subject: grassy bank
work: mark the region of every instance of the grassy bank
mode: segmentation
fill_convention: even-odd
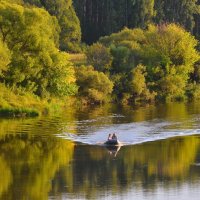
[[[50,114],[54,113],[59,112],[65,107],[68,106],[69,101],[71,103],[74,101],[71,99],[66,99],[68,98],[63,99],[59,99],[53,98],[49,100],[45,99],[42,99],[30,93],[25,92],[20,90],[16,88],[7,88],[4,84],[0,84],[0,117],[35,117],[41,115]]]

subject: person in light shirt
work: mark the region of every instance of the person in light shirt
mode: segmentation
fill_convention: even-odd
[[[112,134],[112,139],[115,140],[117,140],[117,137],[115,133]]]

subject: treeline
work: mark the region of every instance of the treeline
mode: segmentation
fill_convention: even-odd
[[[105,91],[92,96],[91,90],[88,90],[87,96],[98,102],[100,100],[105,101],[108,93],[112,94],[112,100],[126,104],[132,104],[140,102],[151,102],[156,100],[169,101],[184,100],[189,98],[198,99],[200,96],[200,86],[199,53],[196,49],[197,41],[192,35],[181,27],[175,24],[165,24],[157,26],[149,24],[148,29],[144,30],[139,28],[135,29],[130,29],[126,28],[119,32],[102,38],[96,43],[89,47],[86,53],[89,62],[99,73],[103,73],[109,77],[111,83],[109,84],[104,81],[103,86],[98,88],[104,88]],[[84,75],[88,77],[87,69],[80,67],[77,69],[79,72],[84,70]],[[98,82],[97,80],[96,84],[90,83],[90,88],[94,89],[94,84],[97,88]],[[83,85],[84,89],[88,87],[88,81],[85,81]],[[80,75],[76,78],[79,80],[83,75]],[[79,92],[86,91],[83,89]],[[113,87],[113,90],[109,89]]]
[[[10,99],[6,94],[10,94],[19,96],[30,94],[50,102],[52,98],[58,98],[70,96],[74,96],[86,104],[90,103],[117,102],[124,103],[151,102],[157,100],[182,100],[190,98],[200,98],[200,79],[198,41],[191,33],[198,37],[199,33],[198,27],[199,9],[198,2],[194,0],[160,1],[147,0],[105,1],[94,1],[48,0],[0,0],[0,107],[17,106],[13,102],[7,103]],[[82,64],[72,61],[67,53],[82,52]],[[81,44],[81,35],[80,22],[82,29],[82,40],[90,44],[100,38],[97,42],[90,46]],[[74,5],[77,11],[80,21],[74,12]],[[111,34],[110,36],[101,37],[99,36]],[[135,29],[123,28],[125,26]]]
[[[200,23],[199,12],[200,14],[199,0],[136,0],[74,0],[74,6],[81,23],[82,34],[82,38],[84,42],[90,44],[98,40],[100,36],[110,35],[111,33],[119,31],[125,27],[132,28],[147,28],[148,23],[154,23],[158,24],[163,23],[177,23],[184,27],[189,31],[199,37],[200,33],[199,27]]]

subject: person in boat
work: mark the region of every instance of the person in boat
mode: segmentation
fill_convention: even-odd
[[[108,140],[112,140],[112,136],[114,135],[110,134],[109,133],[107,141]]]
[[[115,133],[113,133],[112,136],[112,140],[117,140],[117,137]]]
[[[115,133],[111,134],[109,134],[108,137],[107,141],[103,144],[114,146],[117,145],[119,145],[119,142],[117,137]]]

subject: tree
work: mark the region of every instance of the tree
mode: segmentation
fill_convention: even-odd
[[[129,59],[130,55],[130,51],[127,47],[121,46],[117,46],[119,47],[112,46],[111,49],[111,53],[113,57],[112,68],[112,73],[126,72],[130,70]]]
[[[44,7],[52,16],[56,16],[57,19],[61,30],[60,35],[60,39],[59,43],[60,45],[60,49],[63,50],[70,52],[79,52],[80,50],[81,33],[80,24],[78,17],[77,17],[72,4],[72,0],[24,0],[24,2],[29,4],[38,6],[39,7]]]
[[[173,24],[168,24],[170,25],[150,26],[149,25],[149,29],[145,32],[146,42],[141,49],[141,54],[143,58],[145,63],[151,66],[160,66],[167,74],[170,65],[175,66],[178,72],[184,74],[188,77],[188,74],[193,71],[195,62],[199,60],[199,54],[195,48],[197,45],[197,41],[191,34],[187,32],[181,27],[177,25]]]
[[[147,80],[151,83],[153,90],[157,92],[159,97],[164,97],[164,99],[179,99],[184,98],[186,87],[190,77],[190,73],[193,73],[195,63],[199,60],[199,54],[195,48],[197,45],[197,40],[182,28],[174,24],[167,25],[161,25],[156,27],[151,25],[148,30],[145,34],[146,36],[146,42],[141,49],[141,54],[143,58],[143,63],[149,67],[147,69],[148,73]]]
[[[146,68],[144,66],[140,65],[137,66],[137,67],[132,70],[132,77],[133,75],[131,82],[131,92],[135,95],[133,96],[138,96],[142,94],[146,89],[147,88],[146,83],[146,77],[145,79],[146,73]]]
[[[100,0],[102,1],[96,0],[74,0],[75,9],[80,20],[82,32],[82,38],[85,43],[91,44],[96,41],[102,36],[108,35],[114,32],[118,32],[125,27],[132,28],[140,27],[145,28],[150,21],[151,23],[154,16],[154,0],[120,0],[116,1],[112,0]]]
[[[0,5],[0,36],[2,39],[4,45],[7,46],[12,55],[7,69],[4,73],[5,81],[9,86],[15,85],[21,87],[38,95],[43,97],[47,97],[50,95],[69,95],[75,93],[77,89],[74,84],[75,80],[73,73],[73,68],[66,55],[60,52],[56,47],[58,41],[59,27],[56,18],[49,15],[44,9],[36,8],[26,8],[19,5],[2,2]]]
[[[10,61],[10,55],[11,57],[9,49],[7,48],[6,44],[3,44],[3,43],[0,38],[0,77],[1,77],[3,72],[7,70],[7,67]]]
[[[89,64],[90,64],[95,67],[94,68],[95,70],[104,72],[110,68],[111,67],[112,57],[110,52],[108,48],[99,43],[96,43],[89,47],[86,53],[87,59]]]
[[[93,67],[91,66],[82,66],[76,68],[76,74],[77,84],[79,87],[79,94],[82,96],[87,97],[89,102],[98,103],[102,103],[106,101],[108,97],[112,92],[113,86],[113,84],[106,75],[102,72],[95,71]]]
[[[153,18],[155,14],[154,7],[154,0],[131,0],[132,6],[131,12],[130,14],[130,18],[128,23],[128,27],[130,28],[134,28],[138,27],[142,28],[146,28],[149,23],[152,23]]]
[[[187,83],[185,79],[183,79],[181,74],[175,73],[175,69],[174,72],[174,73],[167,74],[166,76],[161,79],[158,83],[160,88],[158,92],[159,92],[160,98],[164,98],[166,101],[179,100],[184,99],[185,97],[185,88]]]
[[[198,0],[175,0],[177,1],[169,0],[156,0],[155,3],[155,9],[157,14],[155,18],[155,22],[160,23],[177,23],[181,25],[186,28],[186,29],[192,33],[195,26],[195,23],[194,16],[200,13],[200,8],[198,3],[197,5]]]
[[[62,15],[59,19],[59,24],[61,28],[60,39],[60,49],[63,50],[71,52],[80,52],[81,31],[80,27],[80,23],[78,17],[77,17],[73,7],[72,6],[68,8],[70,9],[64,11]]]
[[[130,83],[125,83],[132,69],[133,77],[139,77],[134,79],[134,83],[132,86],[132,90],[136,90],[135,95],[140,96],[139,88],[142,88],[141,84],[144,83],[142,70],[139,64],[143,64],[146,68],[147,75],[145,77],[147,88],[149,90],[149,94],[157,93],[158,97],[172,99],[179,99],[184,97],[186,91],[186,87],[189,82],[190,75],[194,70],[194,65],[199,59],[199,54],[196,49],[197,41],[192,35],[181,27],[175,24],[164,24],[159,26],[149,25],[147,30],[135,29],[132,30],[127,28],[117,33],[101,38],[100,42],[104,45],[111,48],[111,53],[113,57],[112,67],[112,71],[127,78],[118,78],[118,84],[115,80],[114,92],[120,96],[116,88],[125,93],[131,94],[131,90],[126,91],[130,87]],[[119,88],[126,88],[126,90],[122,90]],[[131,98],[130,94],[128,98]]]

